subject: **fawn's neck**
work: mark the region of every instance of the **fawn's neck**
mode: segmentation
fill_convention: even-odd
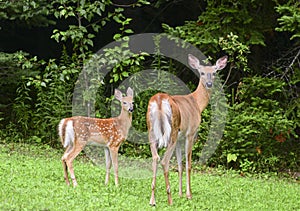
[[[116,120],[115,120],[117,124],[118,125],[120,130],[122,130],[125,137],[127,136],[130,126],[131,128],[132,117],[132,113],[127,111],[123,109],[122,109],[120,114],[117,118],[116,116]]]

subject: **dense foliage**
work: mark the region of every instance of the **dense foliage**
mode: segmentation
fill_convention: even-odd
[[[300,74],[300,45],[299,41],[300,21],[299,0],[282,1],[268,0],[263,2],[258,0],[249,1],[245,0],[196,1],[198,6],[192,8],[190,1],[152,1],[140,0],[126,5],[118,4],[108,0],[95,1],[63,0],[52,1],[36,0],[34,1],[8,1],[4,4],[0,4],[0,35],[3,39],[10,35],[16,35],[25,28],[34,32],[45,28],[52,29],[44,47],[60,52],[54,57],[44,59],[32,52],[28,53],[17,48],[11,43],[0,46],[1,91],[0,112],[1,140],[7,142],[20,141],[58,146],[56,127],[60,119],[72,115],[72,94],[79,74],[100,45],[97,41],[102,38],[105,31],[111,32],[105,37],[107,42],[123,40],[123,44],[107,50],[98,59],[104,64],[112,66],[112,72],[107,76],[91,82],[86,81],[84,85],[91,89],[97,89],[95,108],[90,108],[93,98],[87,93],[83,93],[84,105],[87,109],[87,114],[99,117],[108,117],[111,113],[107,105],[111,104],[113,89],[128,77],[148,68],[171,72],[180,76],[189,86],[192,91],[199,81],[195,77],[182,73],[183,66],[170,59],[162,57],[157,51],[156,55],[140,54],[128,51],[128,35],[144,31],[139,29],[138,16],[142,13],[147,14],[153,18],[160,16],[159,31],[183,39],[200,49],[213,61],[222,55],[227,54],[231,63],[220,75],[227,98],[228,112],[224,134],[216,152],[209,160],[207,165],[217,166],[221,165],[250,172],[288,170],[297,171],[299,167],[300,144],[299,140],[300,130],[299,94]],[[136,95],[136,108],[132,124],[137,130],[146,132],[145,114],[148,100],[154,93],[154,89]],[[203,114],[203,119],[193,152],[194,160],[198,161],[208,133],[212,108],[208,107]],[[150,153],[146,139],[139,145],[136,141],[124,143],[120,152],[131,156],[148,157]],[[163,15],[171,13],[177,7],[185,6],[197,14],[198,18],[182,19],[183,24],[175,25],[175,21],[164,21]],[[23,39],[33,42],[28,34]]]

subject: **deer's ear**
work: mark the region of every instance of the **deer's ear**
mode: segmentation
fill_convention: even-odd
[[[214,66],[215,68],[215,70],[221,70],[226,67],[228,58],[227,56],[222,56],[224,57],[219,58]]]
[[[128,86],[127,92],[127,96],[129,96],[133,97],[133,90],[129,87]]]
[[[196,57],[191,54],[188,54],[188,64],[194,69],[199,69],[200,65],[199,61]]]
[[[115,94],[114,95],[117,100],[121,101],[122,99],[122,92],[120,90],[116,89],[115,90]]]

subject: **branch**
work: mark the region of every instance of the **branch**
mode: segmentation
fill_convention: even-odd
[[[231,74],[231,72],[234,67],[233,63],[231,63],[230,66],[229,72],[225,81],[222,86],[222,90],[223,89],[229,78]]]
[[[281,79],[284,78],[287,73],[288,73],[289,69],[291,69],[298,57],[299,57],[300,53],[300,49],[299,49],[297,54],[296,55],[293,59],[291,63],[285,70],[285,71],[281,77]]]
[[[289,66],[290,69],[293,65],[295,61],[298,57],[300,53],[300,49],[297,54],[294,58],[292,62]]]
[[[112,1],[111,3],[113,3],[111,4],[117,7],[121,7],[128,8],[134,6],[138,3],[138,1],[134,3],[130,4],[125,5],[127,4],[117,4]]]

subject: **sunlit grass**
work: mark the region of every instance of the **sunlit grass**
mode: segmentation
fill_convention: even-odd
[[[279,179],[272,177],[268,179],[262,179],[243,177],[229,173],[220,175],[196,172],[192,173],[192,184],[193,200],[187,200],[178,196],[178,180],[177,175],[174,171],[170,175],[173,198],[173,204],[170,208],[167,204],[165,187],[163,175],[159,175],[157,180],[156,199],[157,206],[154,208],[149,206],[151,178],[140,179],[120,178],[120,187],[115,187],[112,174],[111,180],[108,186],[104,186],[105,169],[95,165],[82,156],[75,160],[74,166],[79,186],[75,189],[65,185],[60,159],[62,151],[50,148],[16,144],[11,145],[0,145],[0,210],[151,210],[155,209],[160,210],[300,210],[300,204],[299,198],[300,192],[300,185],[294,181]]]

